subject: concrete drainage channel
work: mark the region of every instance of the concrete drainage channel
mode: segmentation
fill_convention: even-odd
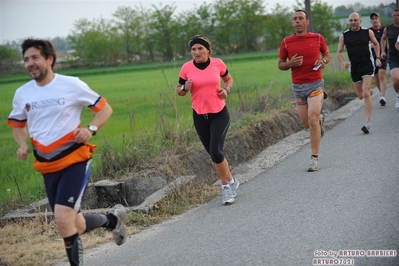
[[[83,213],[102,213],[116,204],[120,203],[126,206],[130,206],[128,210],[147,213],[151,211],[156,203],[168,195],[173,188],[190,181],[194,178],[200,178],[204,179],[209,178],[213,170],[212,163],[205,160],[208,156],[204,151],[194,151],[189,154],[184,155],[187,159],[183,166],[192,171],[196,175],[181,176],[168,183],[166,177],[160,177],[128,178],[121,180],[104,180],[89,184],[89,185],[82,203],[82,207]],[[259,154],[264,150],[291,135],[302,130],[302,125],[301,125],[295,108],[283,111],[264,121],[256,123],[253,127],[246,132],[240,134],[236,133],[229,135],[226,140],[225,149],[226,155],[232,168],[244,164]],[[49,206],[47,198],[34,203],[26,207],[11,212],[0,218],[4,221],[41,216],[54,216]],[[328,115],[357,97],[355,93],[336,93],[330,96],[324,101],[323,108],[323,112],[326,116],[328,122]]]

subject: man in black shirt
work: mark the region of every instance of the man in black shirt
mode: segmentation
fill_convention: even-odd
[[[397,101],[395,107],[399,109],[399,51],[395,48],[395,44],[397,40],[399,33],[399,9],[396,9],[393,14],[394,23],[390,25],[384,29],[382,38],[381,39],[381,46],[382,50],[381,57],[385,58],[387,55],[385,51],[386,46],[388,43],[388,50],[389,54],[388,58],[388,62],[390,69],[390,75],[393,83],[393,87],[397,95]]]
[[[350,28],[342,33],[339,38],[337,53],[338,58],[344,67],[350,71],[352,80],[353,82],[359,99],[364,99],[365,123],[361,130],[367,135],[370,131],[370,122],[372,109],[371,88],[372,78],[374,75],[375,67],[381,67],[380,46],[372,30],[363,28],[360,26],[362,21],[360,15],[354,11],[349,17]],[[376,59],[375,62],[369,47],[370,42],[373,44],[376,55]],[[346,48],[349,61],[345,61],[343,54],[344,47]]]
[[[380,105],[385,107],[386,103],[385,95],[386,91],[386,75],[387,61],[387,57],[383,58],[381,56],[381,65],[380,67],[376,67],[374,75],[377,87],[379,89],[380,97]],[[373,25],[370,28],[373,32],[378,42],[381,44],[381,40],[385,27],[381,25],[380,18],[378,14],[373,12],[370,16],[370,23]],[[373,45],[372,47],[372,51],[374,59],[375,60],[376,60],[376,56],[375,51]],[[387,53],[387,46],[383,52]],[[382,53],[382,49],[380,49],[381,51],[381,55]]]

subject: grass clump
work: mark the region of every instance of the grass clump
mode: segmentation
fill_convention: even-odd
[[[1,223],[0,248],[0,266],[13,265],[29,266],[32,265],[55,265],[58,260],[66,260],[66,255],[64,247],[63,240],[60,236],[53,219],[44,217],[34,217],[36,218],[22,219]],[[130,235],[135,234],[152,225],[157,224],[170,218],[174,215],[182,214],[188,210],[210,201],[219,196],[220,192],[219,186],[214,186],[208,182],[199,181],[194,179],[190,182],[172,187],[169,192],[169,196],[157,203],[154,209],[150,213],[134,212],[129,212],[126,218],[126,225]],[[106,242],[113,241],[112,234],[107,233],[102,227],[86,234],[82,235],[83,246],[84,250],[92,248]]]

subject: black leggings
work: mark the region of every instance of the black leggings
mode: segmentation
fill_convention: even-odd
[[[219,113],[203,114],[197,114],[193,109],[193,115],[194,125],[202,143],[214,163],[218,164],[223,162],[225,157],[224,158],[223,148],[225,139],[230,123],[230,118],[229,113],[226,106]]]

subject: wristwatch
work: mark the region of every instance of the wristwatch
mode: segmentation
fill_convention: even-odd
[[[98,129],[97,126],[93,125],[89,125],[88,128],[92,133],[93,136],[96,135]]]

